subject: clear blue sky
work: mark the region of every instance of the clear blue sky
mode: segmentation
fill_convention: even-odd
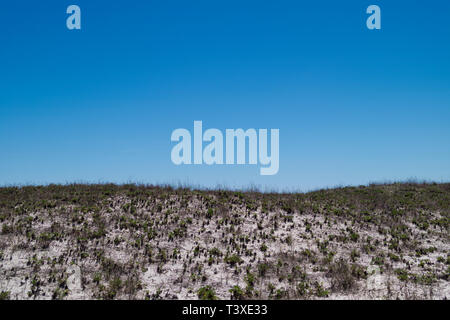
[[[220,184],[231,187],[254,185],[282,190],[312,188],[414,178],[441,181],[450,181],[450,1],[345,0],[339,1],[251,1],[239,0],[159,1],[47,0],[43,1],[3,1],[0,8],[0,184],[61,183],[78,181],[101,182],[186,183],[208,187]],[[260,176],[258,166],[176,166],[170,161],[171,132],[178,127],[192,130],[193,120],[202,120],[204,128],[280,128],[280,170],[276,176]],[[71,4],[80,5],[82,12],[82,31],[69,31],[66,27],[66,7]],[[380,5],[382,12],[382,30],[372,32],[366,28],[366,7],[371,4]]]

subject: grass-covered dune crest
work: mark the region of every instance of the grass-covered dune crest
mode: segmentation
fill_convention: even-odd
[[[204,190],[140,185],[84,184],[8,187],[0,187],[0,299],[395,299],[450,299],[450,244],[449,239],[450,183],[395,183],[319,190],[305,193],[261,193],[256,191]]]

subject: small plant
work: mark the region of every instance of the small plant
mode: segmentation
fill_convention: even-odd
[[[222,256],[222,252],[217,248],[215,247],[209,250],[209,254],[212,256]]]
[[[359,238],[359,234],[353,231],[351,231],[350,236],[350,240],[354,242],[357,242]]]
[[[286,293],[283,289],[279,289],[276,291],[275,298],[278,300],[282,299],[286,294]]]
[[[247,284],[248,289],[249,288],[253,288],[256,280],[256,278],[254,274],[250,272],[247,272],[247,274],[245,280]]]
[[[101,273],[98,272],[94,274],[93,278],[93,282],[97,284],[97,286],[100,282],[102,278],[102,277]]]
[[[436,280],[436,276],[435,275],[431,273],[426,273],[428,274],[420,275],[416,275],[412,276],[413,281],[419,284],[425,285],[429,285],[433,284]]]
[[[361,266],[357,264],[353,264],[351,267],[351,272],[354,277],[358,279],[366,279],[367,277],[367,271]]]
[[[408,272],[406,270],[402,269],[396,269],[395,272],[399,280],[403,281],[407,281],[408,279]]]
[[[329,291],[324,289],[321,283],[317,282],[315,284],[315,293],[317,297],[328,297],[329,293]]]
[[[266,275],[267,271],[269,268],[269,264],[265,263],[260,263],[258,266],[258,272],[260,276],[264,277]]]
[[[10,292],[8,291],[1,291],[0,294],[0,300],[10,300]]]
[[[7,234],[13,233],[13,227],[9,225],[5,224],[3,224],[2,229],[2,234],[6,235]]]
[[[384,259],[385,258],[381,255],[379,255],[377,256],[372,258],[372,263],[376,265],[383,266],[385,262]]]
[[[216,296],[214,289],[210,286],[206,286],[201,288],[197,291],[198,297],[201,300],[217,300],[218,298]]]
[[[54,300],[61,300],[68,295],[69,291],[68,289],[59,288],[59,287],[53,291],[52,298]]]
[[[231,299],[238,300],[242,300],[244,297],[244,292],[238,285],[234,285],[229,291],[231,294]]]
[[[235,254],[231,255],[233,256],[229,256],[225,257],[225,262],[233,266],[237,264],[240,264],[242,261],[242,259],[238,256]]]
[[[119,291],[123,286],[123,284],[120,278],[121,277],[115,277],[110,281],[108,290],[106,293],[105,298],[108,299],[113,299],[115,298]]]
[[[272,283],[268,283],[267,288],[269,292],[270,295],[272,295],[275,289],[275,287]]]
[[[309,287],[308,283],[306,281],[302,281],[297,284],[297,291],[298,295],[302,297],[306,295]]]
[[[396,262],[400,261],[400,257],[398,255],[391,253],[389,253],[389,257],[392,261]]]
[[[356,262],[359,257],[360,257],[360,253],[355,249],[354,248],[351,252],[351,260],[354,262]]]

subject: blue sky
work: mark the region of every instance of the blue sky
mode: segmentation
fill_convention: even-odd
[[[49,1],[4,2],[0,7],[0,185],[76,182],[107,182],[178,183],[209,187],[220,185],[234,187],[255,185],[263,189],[302,190],[339,185],[357,185],[375,181],[402,180],[413,178],[440,181],[450,181],[450,1],[284,1],[120,1]],[[178,127],[193,130],[193,120],[202,120],[204,128],[280,128],[280,170],[276,176],[259,176],[259,166],[176,166],[170,161],[171,132]],[[82,30],[72,32],[66,28],[66,7],[72,4],[80,5],[82,13]],[[381,6],[382,30],[366,29],[366,9],[371,3]]]

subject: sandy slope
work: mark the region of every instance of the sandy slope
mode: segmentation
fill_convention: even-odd
[[[440,299],[450,298],[449,271],[449,234],[450,184],[394,184],[324,190],[303,194],[263,194],[254,192],[204,191],[137,186],[82,185],[14,188],[0,188],[0,291],[3,297],[14,299],[191,299],[218,297],[222,299]]]

